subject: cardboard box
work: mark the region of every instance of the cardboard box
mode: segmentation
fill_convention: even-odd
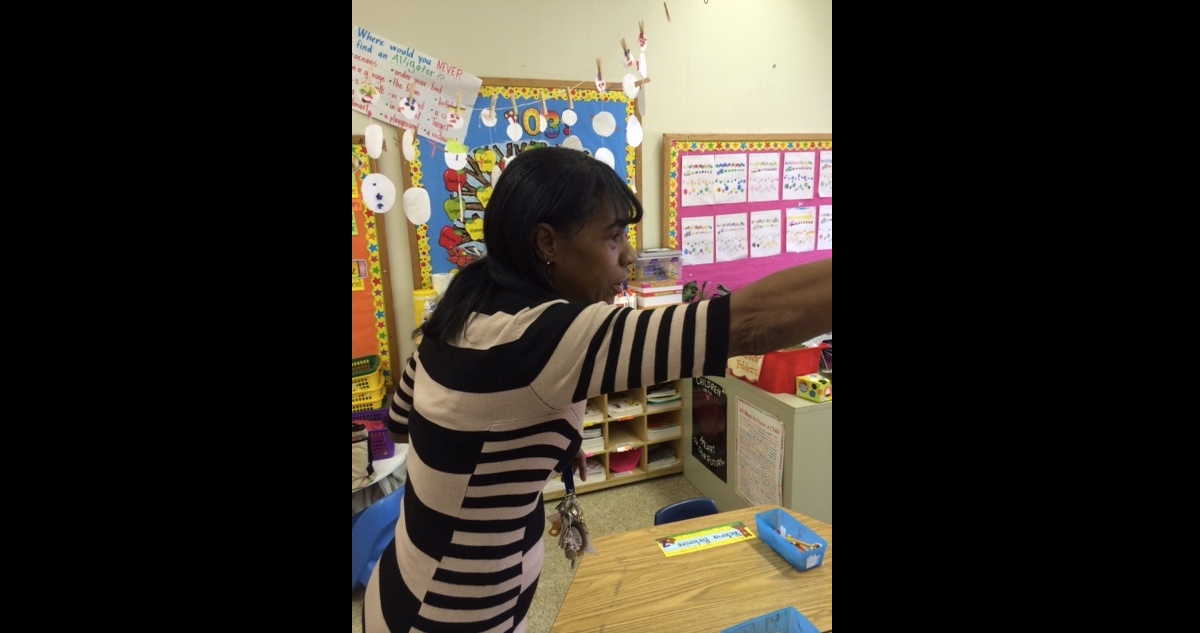
[[[831,401],[832,397],[832,381],[819,373],[815,373],[796,377],[795,390],[795,395],[818,403],[823,402]]]

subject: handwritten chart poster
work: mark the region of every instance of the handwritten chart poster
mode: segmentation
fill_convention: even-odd
[[[815,241],[816,209],[810,206],[790,208],[786,210],[787,223],[786,232],[786,248],[788,252],[805,252],[814,250]]]
[[[750,258],[765,257],[781,254],[781,213],[777,210],[765,210],[750,213]]]
[[[663,246],[684,252],[680,282],[719,284],[732,291],[780,270],[832,256],[831,223],[827,249],[817,249],[818,209],[832,205],[832,134],[693,135],[689,134],[663,134]],[[735,239],[735,228],[727,217],[733,213],[745,219],[744,239]],[[798,214],[791,210],[808,209]]]
[[[747,223],[746,214],[742,213],[719,215],[715,217],[716,262],[733,261],[748,258]]]
[[[783,200],[807,200],[813,197],[815,177],[815,152],[784,152],[783,179]]]
[[[832,250],[832,205],[820,205],[818,226],[817,231],[817,250]]]
[[[375,119],[442,144],[451,139],[462,141],[467,132],[466,123],[470,118],[482,80],[447,62],[386,39],[366,28],[352,25],[352,109]]]
[[[784,442],[784,429],[780,419],[744,400],[736,398],[736,409],[738,434],[736,440],[738,463],[737,490],[739,495],[752,505],[778,505],[782,503],[782,489]]]
[[[712,380],[704,377],[694,377],[693,382],[692,419],[693,428],[692,437],[692,455],[722,481],[727,483],[726,404],[726,395],[724,389]]]

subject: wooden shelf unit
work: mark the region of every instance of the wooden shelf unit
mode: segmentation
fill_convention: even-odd
[[[626,392],[634,396],[642,406],[642,412],[616,417],[608,414],[608,395],[591,398],[588,403],[599,408],[604,417],[598,422],[585,423],[585,429],[600,425],[604,440],[604,449],[588,453],[589,457],[594,457],[600,460],[605,478],[601,480],[590,475],[588,482],[580,482],[576,474],[574,478],[576,493],[580,494],[649,479],[683,472],[684,460],[683,379],[664,383],[673,385],[681,398],[662,405],[647,405],[646,393],[655,387],[631,389]],[[637,451],[639,455],[637,466],[627,473],[614,474],[610,467],[610,456],[624,451]],[[648,459],[650,449],[659,444],[667,444],[674,450],[675,460],[663,466],[651,468]],[[559,499],[566,493],[561,480],[556,478],[544,488],[543,500]],[[665,423],[669,428],[652,435],[649,427],[656,423]]]

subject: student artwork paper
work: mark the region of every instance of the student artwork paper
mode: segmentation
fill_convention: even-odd
[[[786,210],[786,250],[790,253],[808,252],[814,250],[816,221],[816,207],[795,207]]]
[[[816,172],[815,167],[815,152],[807,151],[805,152],[788,152],[784,153],[783,174],[783,200],[807,200],[812,199]]]
[[[749,161],[749,202],[779,200],[780,178],[780,154],[751,154]]]
[[[817,231],[817,250],[832,250],[832,205],[821,205],[819,208]]]
[[[735,261],[748,258],[747,224],[746,213],[716,215],[715,234],[716,251],[715,256],[717,262]]]
[[[714,175],[715,171],[715,157],[711,155],[686,156],[682,158],[681,189],[680,207],[710,205],[715,202]]]
[[[378,36],[368,29],[352,25],[352,109],[379,121],[410,131],[443,145],[450,139],[462,142],[468,132],[465,122],[472,117],[472,109],[482,84],[482,80],[447,62]]]
[[[683,256],[682,260],[684,265],[696,265],[714,263],[714,228],[712,215],[707,217],[682,218],[681,226],[683,234],[682,247]]]
[[[819,170],[818,193],[819,197],[832,197],[832,150],[821,152],[819,164]]]
[[[747,154],[742,154],[716,155],[714,180],[715,198],[717,204],[744,203],[747,199]]]
[[[781,254],[781,212],[776,210],[750,212],[750,258],[775,256]]]

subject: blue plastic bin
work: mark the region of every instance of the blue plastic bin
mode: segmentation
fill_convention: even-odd
[[[790,515],[779,508],[755,514],[755,522],[761,539],[799,571],[804,571],[821,565],[829,544]],[[802,551],[778,533],[781,526],[788,535],[804,543],[819,543],[820,547]]]
[[[819,633],[818,629],[793,607],[789,606],[723,630],[719,633]]]

